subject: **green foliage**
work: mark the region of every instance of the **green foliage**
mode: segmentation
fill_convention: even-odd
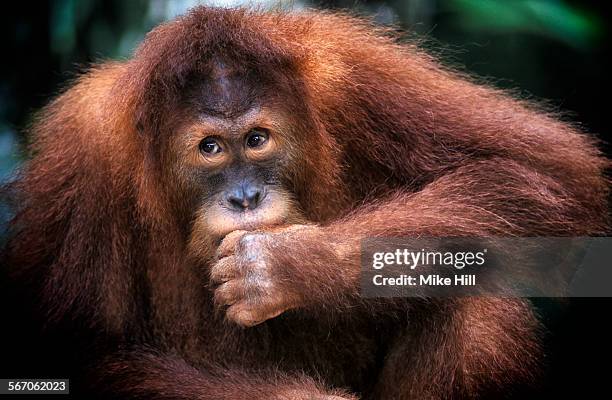
[[[497,1],[479,0],[448,0],[444,2],[444,7],[455,12],[457,16],[457,23],[461,24],[464,29],[476,31],[480,30],[495,31],[502,33],[513,32],[520,32],[546,36],[565,43],[573,47],[582,48],[591,46],[599,40],[602,34],[602,23],[597,17],[561,1],[541,0],[501,0]]]

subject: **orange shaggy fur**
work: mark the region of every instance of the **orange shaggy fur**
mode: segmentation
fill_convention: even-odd
[[[316,11],[285,13],[199,8],[151,31],[131,60],[102,64],[88,71],[40,113],[31,133],[31,158],[9,188],[16,212],[2,257],[17,279],[37,286],[39,305],[49,326],[71,326],[74,322],[93,339],[85,345],[93,367],[86,385],[101,395],[141,398],[264,399],[362,398],[367,399],[440,399],[497,396],[536,379],[540,367],[539,324],[528,302],[521,299],[469,298],[371,301],[359,297],[359,255],[361,238],[377,236],[560,236],[601,234],[606,230],[608,184],[602,172],[609,164],[588,135],[536,107],[446,69],[413,44],[399,44],[390,33],[351,16]],[[303,228],[280,233],[262,242],[284,288],[301,300],[299,307],[246,330],[227,322],[215,307],[207,273],[214,255],[184,212],[183,188],[172,172],[166,150],[173,142],[171,128],[182,117],[175,105],[192,78],[207,71],[209,59],[221,54],[246,70],[261,71],[280,88],[275,102],[289,108],[286,150],[294,157],[287,176]]]

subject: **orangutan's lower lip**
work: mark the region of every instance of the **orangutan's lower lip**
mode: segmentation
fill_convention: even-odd
[[[224,227],[225,228],[223,234],[226,234],[233,231],[238,230],[252,231],[281,224],[284,222],[284,218],[273,219],[261,218],[262,217],[244,215],[237,218],[235,220],[229,219],[226,223]]]
[[[239,230],[251,231],[281,224],[285,222],[287,217],[287,213],[272,213],[264,209],[255,209],[257,210],[233,211],[226,210],[213,216],[209,214],[208,225],[215,228],[214,234],[224,236],[232,231]]]

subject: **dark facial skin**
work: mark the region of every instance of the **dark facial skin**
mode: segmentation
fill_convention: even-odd
[[[282,166],[288,162],[287,144],[284,138],[288,128],[282,111],[271,105],[264,105],[265,91],[255,83],[262,81],[252,77],[253,73],[231,68],[222,63],[216,63],[209,76],[192,87],[188,94],[187,107],[194,111],[190,121],[179,128],[173,143],[179,178],[186,180],[185,185],[194,189],[197,196],[193,231],[204,232],[217,239],[236,229],[249,230],[285,223],[295,210],[290,194],[282,185]]]
[[[207,158],[214,162],[216,158],[226,157],[223,153],[231,153],[231,160],[225,160],[225,165],[221,170],[206,174],[206,185],[208,189],[208,197],[220,196],[221,206],[231,211],[239,213],[253,211],[265,202],[268,192],[268,188],[278,184],[278,179],[274,157],[266,157],[259,160],[252,160],[248,155],[258,151],[262,154],[266,152],[271,140],[268,130],[264,128],[256,127],[249,129],[246,133],[226,136],[208,136],[200,142],[199,149],[203,157]]]

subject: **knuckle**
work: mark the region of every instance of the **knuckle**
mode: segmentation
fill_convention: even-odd
[[[231,305],[237,302],[242,296],[243,291],[242,288],[242,283],[239,281],[229,281],[219,286],[216,290],[214,296],[214,303],[220,306],[223,305]]]
[[[242,236],[238,241],[237,247],[241,250],[245,250],[250,249],[261,247],[263,244],[263,242],[266,235],[267,234],[256,232],[252,233],[247,233]]]
[[[211,281],[216,282],[223,282],[227,280],[237,276],[238,272],[237,263],[236,257],[226,257],[221,259],[216,263],[213,266],[210,271],[210,277]]]
[[[244,327],[251,327],[263,322],[256,311],[252,308],[246,305],[241,303],[232,306],[227,310],[226,317],[237,324]]]
[[[226,256],[232,253],[236,250],[237,245],[241,239],[247,232],[243,230],[238,230],[229,233],[222,241],[218,248],[216,252],[216,257],[221,257]]]

